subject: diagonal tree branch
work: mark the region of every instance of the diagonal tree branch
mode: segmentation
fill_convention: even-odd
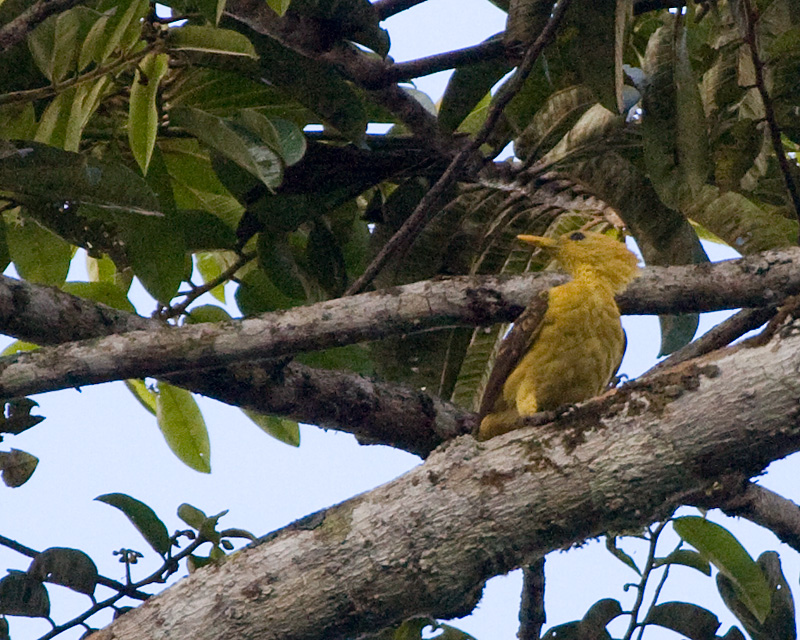
[[[535,276],[495,277],[463,277],[421,282],[371,293],[347,297],[227,323],[192,325],[170,329],[135,331],[18,354],[0,360],[0,399],[134,377],[160,376],[244,362],[268,359],[412,332],[452,326],[479,326],[513,319],[532,297],[565,280],[566,276],[548,273]],[[704,311],[745,306],[767,306],[800,291],[800,249],[764,253],[720,263],[663,268],[649,267],[618,300],[623,313],[643,314]],[[11,316],[9,324],[19,323],[12,313],[3,313],[0,299],[0,328],[3,316]]]
[[[800,334],[795,325],[785,327],[768,346],[734,351],[691,363],[641,383],[634,382],[563,414],[554,425],[519,430],[481,444],[466,435],[441,448],[418,467],[386,485],[308,517],[269,536],[220,565],[203,568],[98,633],[97,640],[133,640],[147,628],[150,640],[159,640],[179,635],[197,640],[230,640],[241,637],[242,629],[263,640],[333,640],[353,636],[421,614],[444,618],[462,615],[475,606],[484,580],[520,566],[549,551],[571,545],[607,531],[640,527],[663,518],[693,495],[710,490],[724,474],[757,475],[772,461],[800,449],[800,425],[796,419],[796,399],[800,391],[795,369],[800,365]]]

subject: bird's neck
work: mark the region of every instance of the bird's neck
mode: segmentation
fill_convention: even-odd
[[[569,271],[573,279],[587,286],[596,288],[607,289],[611,294],[618,293],[624,290],[629,283],[635,276],[635,272],[630,274],[625,270],[600,269],[587,265],[577,265]]]

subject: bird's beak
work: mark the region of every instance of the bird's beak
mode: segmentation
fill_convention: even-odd
[[[557,246],[557,241],[553,238],[529,235],[518,235],[517,239],[527,244],[543,249],[553,251]]]

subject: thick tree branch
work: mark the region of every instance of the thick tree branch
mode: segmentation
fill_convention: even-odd
[[[134,377],[160,376],[282,356],[441,327],[485,325],[514,319],[532,297],[565,280],[566,276],[548,273],[535,276],[495,277],[464,277],[422,282],[356,296],[347,297],[227,323],[193,325],[157,331],[135,331],[13,355],[0,360],[0,399]],[[765,253],[720,263],[663,268],[649,267],[618,300],[623,313],[646,314],[714,310],[733,307],[773,305],[785,296],[800,292],[800,249]],[[0,328],[13,336],[14,312],[12,303],[5,312],[0,290]]]
[[[238,364],[230,367],[165,376],[166,381],[194,392],[240,407],[270,414],[275,414],[353,434],[361,443],[390,445],[424,457],[438,445],[458,435],[471,432],[475,426],[475,416],[426,393],[400,385],[371,380],[352,373],[320,370],[293,362],[276,372],[271,362]],[[0,276],[0,323],[3,333],[42,345],[51,345],[138,330],[156,331],[165,328],[162,323],[68,294],[58,289]]]
[[[522,429],[482,444],[466,435],[437,450],[426,462],[394,481],[295,523],[215,566],[205,567],[98,633],[96,640],[141,638],[141,629],[148,629],[149,640],[176,637],[221,640],[249,637],[265,640],[333,640],[357,635],[420,614],[444,618],[462,615],[474,606],[485,579],[514,569],[554,549],[568,546],[610,530],[626,530],[662,519],[689,496],[710,490],[723,474],[757,475],[772,461],[800,449],[796,399],[800,393],[796,371],[800,363],[800,331],[788,325],[766,347],[730,349],[640,383],[635,382],[562,414],[555,425]]]

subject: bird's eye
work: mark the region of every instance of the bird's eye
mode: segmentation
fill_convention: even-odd
[[[571,234],[570,233],[569,239],[575,241],[579,241],[585,239],[586,236],[581,232],[578,231]]]

